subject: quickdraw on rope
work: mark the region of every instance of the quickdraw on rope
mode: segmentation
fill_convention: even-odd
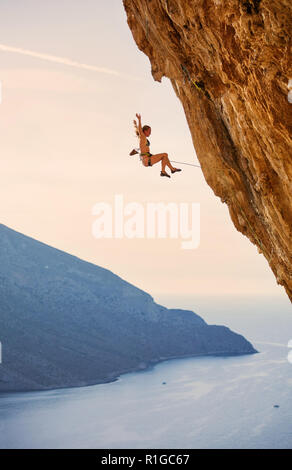
[[[191,85],[195,86],[195,88],[203,93],[207,98],[211,100],[211,98],[207,90],[205,90],[205,86],[203,81],[195,81],[195,80],[191,78],[190,74],[186,67],[182,64],[181,63],[181,68],[185,76],[188,80]]]

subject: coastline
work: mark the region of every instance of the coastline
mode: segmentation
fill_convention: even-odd
[[[224,353],[220,352],[220,353],[213,352],[207,353],[197,353],[193,355],[189,355],[172,356],[146,362],[139,366],[133,369],[126,369],[122,371],[114,373],[111,377],[106,377],[102,379],[93,381],[93,382],[90,381],[83,384],[69,385],[65,385],[57,387],[37,388],[30,389],[6,390],[0,391],[0,396],[22,394],[28,393],[29,394],[36,392],[36,393],[43,392],[65,390],[77,388],[81,388],[112,383],[118,381],[122,375],[133,373],[145,372],[153,369],[157,365],[164,362],[169,361],[181,359],[193,358],[200,357],[229,357],[242,356],[261,353],[254,348],[254,351],[238,353],[232,353],[228,352]]]

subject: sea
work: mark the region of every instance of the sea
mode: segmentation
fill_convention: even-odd
[[[210,324],[224,325],[247,338],[257,350],[257,354],[229,357],[194,357],[164,361],[144,371],[123,374],[114,382],[92,386],[35,392],[13,393],[0,394],[0,449],[59,449],[267,449],[292,449],[292,353],[292,313],[291,304],[286,296],[198,296],[185,298],[164,296],[159,299],[166,306],[192,309]]]

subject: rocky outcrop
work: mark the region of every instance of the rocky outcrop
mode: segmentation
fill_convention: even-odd
[[[247,1],[233,0],[226,2],[215,0],[124,0],[128,23],[138,47],[150,58],[153,78],[159,82],[164,75],[170,79],[176,94],[182,103],[205,179],[218,197],[228,205],[231,218],[237,230],[245,234],[266,258],[279,284],[283,285],[292,301],[292,252],[291,248],[292,212],[292,190],[291,105],[288,100],[288,84],[292,74],[288,63],[291,44],[292,16],[292,5],[290,0],[251,0]]]
[[[125,281],[109,271],[46,245],[0,225],[0,339],[2,343],[2,362],[0,366],[0,391],[35,390],[86,385],[99,383],[113,380],[122,373],[143,369],[155,362],[176,357],[203,355],[234,355],[255,353],[253,346],[242,336],[223,326],[209,325],[199,316],[191,311],[166,308],[155,303],[150,295]]]

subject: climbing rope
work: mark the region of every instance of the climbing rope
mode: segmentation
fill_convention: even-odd
[[[170,161],[171,163],[175,163],[184,164],[190,166],[192,166],[200,168],[202,167],[200,165],[192,164],[185,162],[174,161]]]
[[[169,162],[175,163],[182,164],[190,166],[192,166],[200,168],[202,167],[199,165],[188,163],[187,162],[173,161],[172,160]],[[137,152],[135,153],[139,153],[139,148],[138,148],[133,149]]]

